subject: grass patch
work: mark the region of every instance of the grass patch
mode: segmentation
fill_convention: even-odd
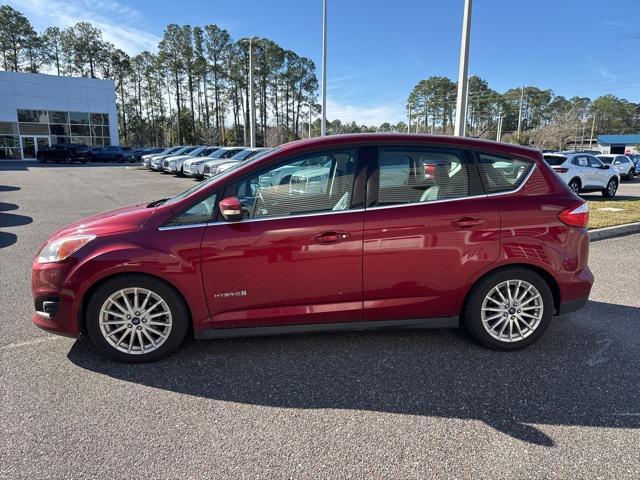
[[[597,199],[585,198],[588,202],[590,210],[589,229],[595,229],[637,222],[640,222],[640,198],[624,199],[614,199]],[[622,209],[619,211],[608,211],[603,209]]]

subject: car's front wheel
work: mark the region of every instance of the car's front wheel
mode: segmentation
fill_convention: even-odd
[[[189,318],[188,310],[182,298],[171,286],[157,279],[143,275],[129,274],[111,279],[99,286],[90,299],[86,313],[86,326],[89,337],[99,350],[119,360],[135,363],[158,360],[170,354],[180,346],[186,334]]]
[[[616,178],[611,178],[607,184],[607,186],[602,191],[602,195],[606,198],[610,198],[614,197],[617,191],[618,187],[618,182]]]
[[[514,350],[531,345],[543,334],[550,322],[553,312],[553,296],[547,283],[536,273],[527,269],[514,267],[501,270],[482,278],[473,288],[466,302],[463,314],[463,319],[471,336],[482,345],[492,349],[505,350]]]

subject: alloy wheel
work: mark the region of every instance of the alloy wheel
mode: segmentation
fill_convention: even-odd
[[[497,340],[510,343],[523,340],[533,333],[543,320],[544,307],[542,295],[535,286],[525,280],[507,280],[492,288],[485,297],[481,309],[481,317],[483,326],[489,335]]]
[[[579,185],[578,183],[574,181],[575,182],[571,182],[569,186],[574,193],[578,194],[580,190]]]
[[[617,182],[616,182],[613,180],[611,180],[608,185],[607,190],[608,188],[608,194],[612,197],[614,196],[617,190]]]
[[[100,309],[99,320],[100,331],[110,346],[123,353],[139,355],[146,354],[159,348],[169,337],[173,321],[170,309],[166,301],[156,293],[145,288],[133,287],[119,290],[115,292],[107,298]]]

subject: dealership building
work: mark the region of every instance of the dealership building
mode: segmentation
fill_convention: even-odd
[[[112,80],[0,71],[0,160],[11,159],[32,159],[36,157],[38,149],[50,145],[64,143],[80,143],[92,146],[119,145],[116,107],[115,86]]]

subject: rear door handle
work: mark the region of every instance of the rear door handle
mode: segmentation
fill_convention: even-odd
[[[350,235],[346,232],[342,232],[328,231],[330,232],[325,232],[318,235],[315,238],[316,243],[323,244],[331,244],[336,243],[343,240],[346,240]]]
[[[465,217],[453,222],[453,226],[454,225],[460,228],[469,228],[480,225],[485,224],[486,220],[483,218],[479,218]]]

